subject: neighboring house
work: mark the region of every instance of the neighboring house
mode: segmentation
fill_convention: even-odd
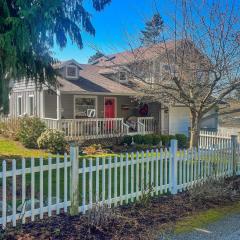
[[[54,67],[59,71],[58,86],[56,89],[50,89],[46,86],[38,87],[32,82],[13,82],[10,96],[10,117],[15,117],[22,116],[26,114],[30,116],[38,116],[44,120],[49,128],[57,128],[63,130],[69,140],[85,138],[100,138],[136,134],[143,134],[157,132],[164,134],[171,134],[182,133],[188,135],[188,131],[190,124],[189,109],[183,106],[162,104],[158,102],[139,102],[139,93],[137,90],[141,83],[131,78],[122,66],[128,64],[131,58],[129,52],[124,52],[119,54],[103,57],[91,65],[89,64],[80,64],[74,60],[71,60],[59,63]],[[217,127],[217,119],[216,115],[211,115],[213,116],[201,125],[211,129]],[[113,68],[111,65],[113,61],[117,61],[117,67]]]

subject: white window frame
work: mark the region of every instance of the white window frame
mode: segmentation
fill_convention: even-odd
[[[22,116],[23,114],[23,99],[22,95],[18,95],[20,96],[17,96],[17,116]],[[19,99],[21,99],[21,115],[19,112]]]
[[[29,116],[34,116],[34,96],[33,94],[29,95],[28,96],[28,114]],[[30,98],[32,98],[33,100],[33,104],[32,115],[30,113]]]
[[[74,103],[73,101],[74,109],[74,119],[76,119],[76,107],[75,102],[76,98],[91,98],[95,99],[95,108],[96,112],[95,117],[96,119],[98,115],[98,100],[97,96],[87,95],[86,96],[80,95],[74,95]],[[86,118],[88,118],[87,115]]]
[[[65,69],[66,73],[66,78],[69,78],[74,79],[78,78],[78,71],[77,66],[73,65],[67,65]],[[68,74],[68,70],[67,72],[68,68],[68,67],[72,67],[76,69],[76,76],[69,76]]]
[[[127,71],[119,71],[119,81],[120,83],[124,83],[128,82],[128,76]],[[125,80],[121,80],[120,78],[122,72],[123,73],[126,75],[126,79]]]

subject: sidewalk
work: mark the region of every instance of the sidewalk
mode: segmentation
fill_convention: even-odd
[[[213,223],[209,225],[204,228],[199,229],[195,229],[193,232],[177,235],[169,238],[167,239],[176,240],[240,240],[240,214],[233,214],[235,215],[230,215],[223,219],[217,222]]]

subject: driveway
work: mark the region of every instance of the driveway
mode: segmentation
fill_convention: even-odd
[[[240,240],[240,214],[232,214],[234,215],[230,215],[219,221],[211,224],[205,227],[200,229],[196,229],[193,231],[189,233],[182,234],[173,236],[170,236],[165,239],[178,240]]]

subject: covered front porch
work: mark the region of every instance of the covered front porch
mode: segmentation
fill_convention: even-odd
[[[64,132],[67,140],[71,141],[76,140],[91,139],[117,137],[126,135],[145,134],[149,134],[160,131],[161,125],[160,117],[161,111],[161,105],[158,103],[138,103],[132,96],[122,95],[115,95],[101,94],[95,95],[71,93],[51,93],[46,90],[43,94],[44,104],[44,109],[43,120],[46,124],[48,128],[54,129],[58,129]]]

